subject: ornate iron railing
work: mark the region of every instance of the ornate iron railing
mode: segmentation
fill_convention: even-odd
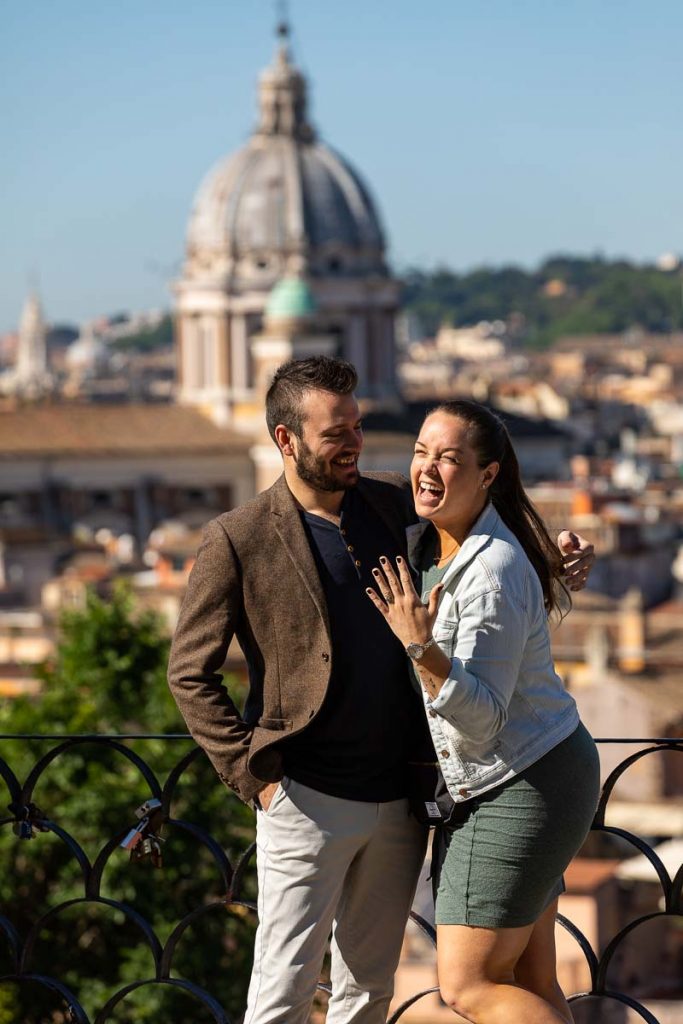
[[[0,906],[0,991],[11,992],[6,1001],[0,1000],[0,1024],[33,1024],[33,1020],[79,1024],[110,1024],[114,1021],[162,1019],[154,1014],[125,1017],[125,1000],[149,986],[165,987],[196,1002],[197,1014],[163,1017],[171,1024],[202,1020],[233,1024],[240,1018],[239,1008],[228,1009],[207,984],[184,975],[177,962],[179,949],[198,922],[218,910],[248,924],[255,920],[254,844],[242,812],[238,848],[220,841],[204,823],[173,816],[174,805],[186,777],[202,758],[196,745],[177,758],[175,747],[192,740],[186,735],[55,735],[0,736],[0,775],[7,790],[9,814],[0,820],[0,857],[22,862],[15,890],[8,892],[12,876],[0,860],[0,893],[9,906]],[[671,876],[654,848],[641,836],[605,822],[605,814],[616,784],[626,771],[644,758],[663,751],[683,752],[683,739],[598,739],[598,744],[628,744],[642,747],[619,763],[605,782],[592,830],[634,848],[649,861],[661,890],[659,907],[635,907],[631,918],[608,937],[601,950],[595,950],[576,924],[561,915],[558,922],[573,937],[585,958],[591,982],[590,989],[572,994],[570,1000],[581,1021],[645,1021],[649,1024],[665,1024],[645,1005],[651,999],[614,987],[612,970],[633,931],[652,921],[666,919],[683,930],[683,865]],[[171,848],[177,836],[203,847],[220,880],[221,898],[209,903],[204,899],[167,926],[164,942],[134,897],[118,898],[104,895],[104,877],[115,862],[120,873],[127,856],[120,848],[128,836],[132,859],[161,862],[159,832],[163,825]],[[152,965],[151,975],[128,978],[113,991],[103,991],[98,1005],[87,1010],[74,987],[55,974],[59,950],[69,956],[71,936],[59,930],[59,918],[72,909],[104,909],[135,929]],[[59,815],[40,808],[34,798],[64,800],[64,787],[89,784],[71,776],[51,788],[50,774],[65,756],[80,753],[79,771],[87,776],[94,750],[101,761],[122,758],[124,781],[137,771],[145,803],[136,822],[132,820],[135,798],[122,784],[114,787],[116,800],[97,793],[111,832],[97,840],[94,855],[89,855],[77,830],[57,820]],[[39,905],[46,892],[39,849],[50,833],[61,847],[59,871],[69,862],[74,868],[57,903]],[[397,1024],[412,1006],[435,989],[416,992],[393,1012],[388,1024]],[[143,744],[152,744],[154,756],[163,763],[165,779],[162,785],[148,760],[137,751]],[[23,1009],[37,991],[53,1008],[36,1018]],[[112,958],[114,946],[98,951],[95,939],[85,943],[81,933],[73,944],[73,957],[94,945],[96,955]],[[238,940],[233,937],[232,956],[242,955],[242,974],[248,973],[248,934]],[[434,943],[434,927],[415,913],[412,921]],[[661,951],[661,957],[683,955],[683,935],[679,934],[678,947]],[[25,853],[27,840],[37,838],[29,864]],[[149,907],[149,884],[135,892],[145,895]],[[191,808],[194,795],[185,793],[185,805]],[[90,975],[97,973],[97,959]]]

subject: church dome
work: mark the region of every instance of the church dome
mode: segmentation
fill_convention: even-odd
[[[104,369],[109,359],[109,351],[103,340],[95,332],[92,325],[86,325],[77,339],[67,348],[65,360],[70,370],[75,371],[95,371]]]
[[[384,237],[376,207],[359,175],[338,153],[317,139],[307,119],[305,77],[290,63],[284,27],[283,36],[274,64],[261,75],[259,86],[260,119],[256,130],[243,148],[218,163],[208,174],[196,196],[188,228],[188,263],[200,271],[235,268],[254,274],[270,272],[275,277],[304,271],[311,275],[384,273]]]

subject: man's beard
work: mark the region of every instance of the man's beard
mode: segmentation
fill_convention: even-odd
[[[333,473],[327,469],[325,461],[321,458],[314,455],[311,449],[300,438],[298,455],[295,461],[297,475],[303,481],[319,491],[326,492],[333,492],[350,489],[356,485],[360,474],[356,467],[356,478],[346,482],[338,480]]]

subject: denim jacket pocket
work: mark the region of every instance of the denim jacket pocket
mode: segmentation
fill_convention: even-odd
[[[454,619],[436,619],[433,628],[432,633],[438,645],[447,656],[452,657],[456,645],[458,625],[458,621]]]

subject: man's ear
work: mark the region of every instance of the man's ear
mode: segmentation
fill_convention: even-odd
[[[291,457],[296,453],[292,442],[293,434],[284,425],[280,424],[275,427],[274,433],[276,442],[283,456],[287,456]]]

